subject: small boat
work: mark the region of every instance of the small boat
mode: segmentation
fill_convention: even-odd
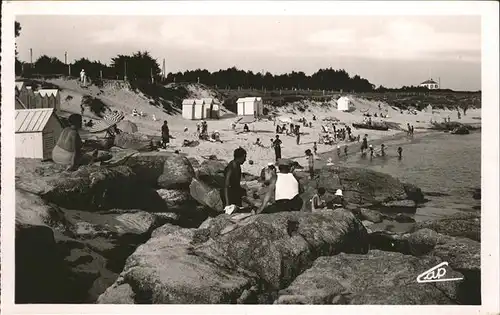
[[[375,124],[359,123],[354,123],[351,125],[355,128],[367,129],[378,130],[386,131],[390,128],[386,125]]]

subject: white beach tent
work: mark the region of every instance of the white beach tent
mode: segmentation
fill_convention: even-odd
[[[15,115],[15,149],[17,158],[30,158],[46,160],[50,159],[56,143],[63,128],[61,122],[54,112],[54,108],[39,108],[35,109],[28,109],[16,110]]]
[[[351,100],[347,97],[345,96],[341,96],[337,101],[337,110],[342,111],[349,111],[350,107]]]
[[[190,119],[190,120],[194,119],[194,110],[195,100],[193,99],[184,99],[182,103],[182,117],[186,119]]]
[[[248,115],[252,115],[257,114],[255,115],[259,116],[263,115],[263,107],[262,98],[260,97],[246,97],[244,98],[239,98],[237,101],[237,111],[238,115],[243,116]]]

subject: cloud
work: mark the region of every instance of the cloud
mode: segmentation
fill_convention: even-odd
[[[441,31],[423,23],[401,19],[396,19],[386,24],[380,33],[369,36],[362,36],[356,33],[354,29],[324,30],[311,34],[306,41],[312,45],[325,49],[331,54],[385,59],[407,60],[451,58],[457,56],[457,52],[469,52],[465,54],[460,54],[461,61],[480,61],[480,35],[472,33],[459,33],[448,31]]]

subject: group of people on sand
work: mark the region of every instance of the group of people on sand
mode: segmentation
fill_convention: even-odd
[[[262,176],[267,189],[261,205],[257,207],[252,201],[247,198],[245,189],[241,187],[241,165],[245,163],[247,155],[247,151],[240,147],[233,151],[233,160],[229,162],[224,171],[224,187],[221,195],[224,205],[225,212],[229,214],[242,207],[243,200],[248,204],[252,214],[285,212],[286,211],[299,211],[303,208],[304,202],[299,195],[305,191],[294,172],[294,164],[291,160],[282,158],[277,160],[277,170],[273,163],[269,163],[267,168],[263,172]],[[327,208],[345,207],[345,202],[340,188],[335,194],[335,198],[329,204],[324,200],[325,188],[318,188],[317,193],[311,198],[311,210],[316,211]],[[269,202],[274,195],[274,203]]]

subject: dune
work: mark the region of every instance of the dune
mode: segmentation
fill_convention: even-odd
[[[88,95],[98,98],[112,110],[117,110],[124,113],[125,119],[134,122],[138,127],[138,133],[160,136],[162,122],[167,119],[172,137],[170,148],[201,160],[203,156],[215,155],[221,159],[231,160],[234,149],[240,146],[248,151],[247,160],[253,160],[253,166],[246,162],[242,167],[245,172],[258,175],[262,167],[275,160],[274,150],[270,147],[271,139],[275,139],[275,126],[272,120],[261,119],[249,125],[250,132],[242,134],[243,124],[237,124],[236,130],[231,130],[231,125],[238,117],[222,107],[223,120],[207,120],[209,133],[216,130],[220,132],[223,143],[203,141],[196,147],[181,147],[184,140],[198,140],[196,134],[196,125],[199,121],[183,119],[179,111],[173,114],[169,113],[161,106],[152,105],[153,98],[133,90],[127,83],[116,81],[107,82],[100,88],[93,86],[82,88],[76,80],[53,79],[47,81],[60,87],[61,91],[61,109],[66,113],[80,113],[80,103],[83,96]],[[285,117],[295,121],[303,117],[314,124],[311,128],[301,126],[301,134],[300,144],[296,145],[296,137],[279,134],[282,143],[282,156],[296,159],[301,165],[306,165],[304,151],[312,148],[314,142],[318,140],[321,133],[321,124],[331,127],[332,121],[323,120],[328,118],[338,120],[337,127],[363,121],[365,113],[376,114],[387,114],[389,118],[377,118],[372,116],[372,121],[386,121],[391,127],[388,131],[384,131],[352,128],[354,136],[367,134],[369,141],[379,140],[405,132],[407,123],[413,125],[416,133],[426,131],[430,126],[431,119],[440,122],[449,117],[453,120],[457,120],[456,110],[443,109],[430,112],[418,111],[416,115],[407,113],[389,105],[383,101],[369,100],[358,95],[349,95],[352,101],[353,110],[349,112],[337,111],[335,99],[325,104],[314,101],[301,101],[278,108],[273,108],[272,113],[278,117]],[[221,94],[202,85],[190,84],[182,84],[190,97],[221,97]],[[460,123],[477,123],[477,117],[481,117],[481,109],[471,109],[460,119]],[[333,150],[337,146],[318,144],[318,154]],[[145,117],[135,117],[131,115],[133,109],[144,112]],[[84,118],[99,119],[95,115],[86,111]],[[258,137],[265,147],[254,145]],[[342,146],[351,142],[344,142],[337,144]],[[313,116],[317,118],[316,122],[312,120]],[[157,120],[152,120],[153,114]],[[352,148],[348,152],[355,152]]]

